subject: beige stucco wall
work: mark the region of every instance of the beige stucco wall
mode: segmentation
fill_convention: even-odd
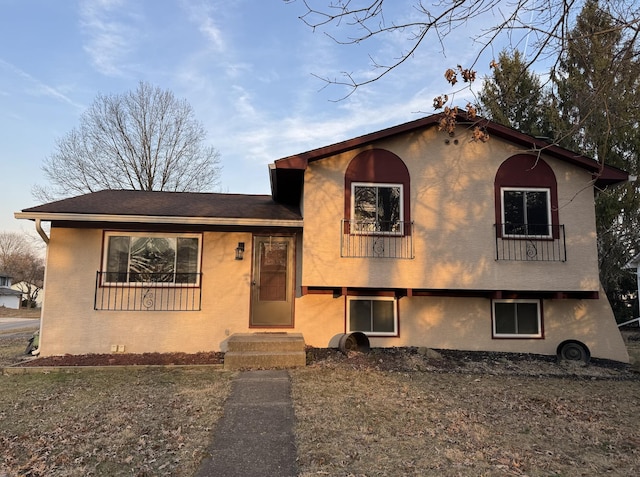
[[[134,353],[179,351],[190,352],[225,350],[228,336],[240,332],[249,332],[250,286],[252,233],[209,232],[203,233],[202,267],[202,311],[174,312],[150,311],[94,311],[94,298],[96,273],[100,268],[103,240],[102,230],[57,228],[51,229],[51,238],[48,251],[47,273],[41,334],[41,355],[100,353],[110,353],[112,344],[125,345],[125,351]],[[238,242],[245,242],[245,258],[241,261],[235,260],[235,249]]]
[[[392,151],[406,163],[411,179],[411,198],[409,206],[414,227],[415,259],[340,258],[340,219],[344,218],[344,175],[349,163],[361,150],[355,150],[310,164],[305,176],[304,210],[314,212],[305,214],[302,285],[312,287],[344,287],[539,291],[543,290],[600,291],[599,300],[543,300],[544,339],[493,339],[491,329],[491,300],[484,298],[407,297],[399,299],[399,337],[371,338],[372,346],[428,346],[432,348],[526,352],[554,355],[559,344],[566,339],[576,339],[586,344],[594,357],[628,361],[628,355],[598,277],[594,200],[590,174],[551,157],[542,156],[554,172],[557,182],[560,224],[565,225],[567,262],[495,261],[495,236],[494,179],[500,164],[513,155],[526,152],[497,138],[485,143],[476,143],[459,127],[454,139],[433,129],[406,137],[384,140],[372,146]],[[335,345],[337,335],[345,331],[345,297],[334,298],[330,295],[308,295],[296,302],[296,319],[300,328],[314,329],[304,337],[309,344],[321,347]]]
[[[398,300],[399,336],[386,338],[370,338],[371,346],[378,347],[424,346],[439,349],[452,349],[528,353],[555,355],[559,344],[566,340],[576,339],[584,343],[590,350],[592,357],[628,362],[627,350],[615,323],[614,317],[606,300],[542,300],[544,337],[540,339],[492,339],[491,300],[483,298],[441,297],[405,297]],[[316,347],[337,347],[340,334],[345,332],[345,296],[334,298],[330,295],[309,295],[297,300],[296,312],[299,330],[303,331],[306,343]]]
[[[568,260],[563,263],[495,261],[494,208],[494,178],[500,164],[509,157],[523,151],[492,137],[487,143],[471,142],[467,134],[457,132],[457,146],[447,135],[432,128],[407,140],[402,138],[383,141],[375,145],[397,154],[407,165],[411,179],[411,200],[409,205],[414,226],[415,259],[411,260],[340,258],[340,221],[344,216],[344,174],[349,163],[361,150],[355,150],[310,164],[305,176],[304,209],[313,212],[305,214],[302,284],[306,286],[394,287],[442,289],[513,289],[516,283],[519,290],[599,290],[593,194],[589,174],[551,158],[544,158],[554,171],[558,183],[559,221],[565,225]]]

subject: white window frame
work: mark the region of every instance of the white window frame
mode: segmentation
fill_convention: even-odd
[[[350,229],[352,234],[357,235],[404,235],[404,185],[401,183],[385,183],[363,182],[351,182],[351,225]],[[391,187],[400,189],[399,200],[399,231],[376,231],[358,230],[354,223],[357,222],[355,211],[356,199],[355,188],[358,187],[373,187],[377,188],[386,187],[391,188]]]
[[[553,218],[551,214],[551,192],[550,188],[543,187],[539,188],[527,187],[501,187],[500,192],[502,231],[502,236],[506,238],[526,238],[531,237],[547,239],[551,239],[553,236],[552,226]],[[509,191],[524,192],[546,192],[547,200],[547,212],[548,222],[547,234],[543,235],[523,234],[506,234],[506,227],[507,224],[505,214],[504,193]],[[529,225],[526,216],[526,207],[524,211],[525,215],[525,225]],[[542,224],[532,224],[535,225],[544,225]]]
[[[368,336],[381,337],[393,337],[398,336],[398,302],[397,298],[388,296],[347,296],[346,311],[346,328],[348,333],[354,332],[358,331],[364,333]],[[394,331],[388,332],[365,331],[359,330],[352,330],[350,327],[351,320],[350,319],[351,301],[389,301],[393,302],[394,322]]]
[[[201,257],[202,259],[202,234],[196,233],[174,233],[152,232],[109,231],[105,231],[103,236],[102,269],[101,286],[152,287],[200,287]],[[119,237],[140,237],[177,238],[194,238],[198,240],[198,252],[196,260],[196,280],[194,283],[168,282],[136,282],[129,281],[129,263],[127,267],[127,281],[119,282],[120,281],[109,282],[106,278],[110,272],[108,270],[109,242],[109,238],[114,236]]]
[[[542,303],[540,299],[494,299],[492,302],[492,329],[493,337],[498,338],[542,338]],[[496,327],[496,303],[533,303],[537,305],[537,323],[538,333],[534,334],[508,333],[498,333]]]

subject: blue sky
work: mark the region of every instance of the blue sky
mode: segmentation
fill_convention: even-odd
[[[0,205],[0,230],[33,231],[32,224],[12,218],[14,212],[39,204],[31,195],[32,185],[47,183],[40,169],[43,161],[54,149],[56,140],[78,125],[79,117],[98,95],[133,91],[141,80],[172,91],[177,98],[186,98],[209,133],[207,141],[220,152],[223,166],[220,191],[236,193],[269,193],[267,165],[279,158],[329,144],[431,114],[433,97],[448,91],[442,75],[447,67],[466,62],[476,52],[469,41],[470,29],[461,29],[450,36],[446,58],[439,43],[425,44],[418,54],[394,73],[337,102],[348,91],[327,86],[313,75],[336,77],[343,71],[370,76],[369,54],[384,61],[397,56],[406,45],[407,33],[397,33],[380,41],[340,47],[321,31],[314,32],[297,18],[305,11],[302,2],[286,3],[282,0],[0,0],[0,160],[3,175]],[[404,15],[414,15],[410,0],[398,0],[391,5]]]

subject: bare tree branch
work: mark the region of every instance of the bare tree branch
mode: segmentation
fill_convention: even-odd
[[[347,71],[341,72],[341,78],[332,78],[326,75],[313,74],[329,85],[345,86],[349,90],[341,99],[349,96],[362,86],[371,84],[387,75],[410,59],[426,41],[438,42],[445,54],[447,36],[476,20],[491,15],[496,19],[494,24],[469,40],[481,46],[474,58],[465,68],[473,69],[483,54],[500,38],[504,38],[513,50],[518,49],[524,41],[528,41],[527,68],[541,60],[551,59],[555,69],[562,52],[566,50],[570,41],[571,27],[586,0],[437,0],[432,3],[421,0],[415,0],[395,18],[389,17],[390,4],[384,0],[370,0],[364,3],[347,0],[302,0],[307,11],[299,18],[314,31],[320,30],[338,44],[360,44],[377,37],[381,39],[399,32],[407,33],[406,48],[390,58],[380,59],[369,54],[374,75],[359,77]],[[640,4],[632,0],[611,0],[602,2],[612,16],[612,28],[626,36],[637,36],[640,23]],[[328,27],[334,28],[332,34],[327,31]]]

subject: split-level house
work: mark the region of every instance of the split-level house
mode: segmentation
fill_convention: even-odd
[[[349,333],[363,333],[373,347],[417,347],[533,353],[583,359],[589,356],[628,362],[626,349],[599,281],[594,202],[594,191],[628,180],[626,172],[483,119],[480,123],[491,138],[485,142],[474,140],[472,126],[461,121],[452,135],[438,129],[441,116],[436,115],[278,160],[269,166],[271,195],[247,195],[106,190],[22,210],[16,217],[51,224],[48,246],[40,344],[41,355],[123,352],[225,351],[230,337],[238,333],[301,333],[307,346],[333,347]]]

